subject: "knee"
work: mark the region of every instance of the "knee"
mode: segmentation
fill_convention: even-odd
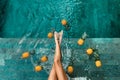
[[[55,65],[56,64],[60,63],[60,59],[55,58],[54,61]]]

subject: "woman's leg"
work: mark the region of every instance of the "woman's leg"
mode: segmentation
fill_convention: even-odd
[[[55,66],[53,62],[53,65],[51,71],[49,75],[48,80],[57,80],[57,73],[56,75]],[[57,39],[58,39],[59,36],[56,32],[53,34],[57,36],[54,36],[56,40]]]
[[[57,76],[55,70],[54,64],[53,64],[50,74],[48,78],[48,80],[57,80]]]
[[[54,37],[55,37],[56,48],[55,52],[56,50],[54,58],[54,65],[57,76],[58,80],[68,80],[68,79],[64,70],[61,62],[61,59],[62,55],[61,57],[60,45],[62,38],[62,33],[59,34],[59,38],[61,39],[58,39],[58,35],[55,33]]]

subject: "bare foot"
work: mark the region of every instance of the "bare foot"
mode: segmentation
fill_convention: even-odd
[[[63,31],[62,29],[59,33],[59,44],[61,44],[63,32]]]
[[[59,43],[59,32],[58,34],[55,30],[54,35],[55,43]]]

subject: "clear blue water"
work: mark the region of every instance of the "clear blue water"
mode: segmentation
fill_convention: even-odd
[[[64,66],[65,70],[68,65],[72,62],[71,57],[72,57],[74,64],[71,65],[73,65],[75,70],[73,74],[69,75],[71,78],[78,77],[86,77],[91,80],[120,80],[120,64],[119,59],[120,53],[119,55],[120,49],[119,51],[120,45],[120,0],[0,0],[0,80],[47,80],[47,78],[49,74],[48,73],[52,66],[54,53],[54,39],[48,39],[47,36],[48,32],[51,32],[53,29],[57,31],[64,30],[63,41],[62,45],[63,61]],[[44,66],[44,70],[41,72],[36,73],[33,68],[34,68],[34,66],[35,62],[31,62],[31,57],[26,60],[24,60],[20,59],[21,54],[25,51],[30,51],[34,49],[37,53],[32,57],[35,61],[40,57],[44,55],[47,55],[49,59],[47,63],[43,63],[40,65]],[[102,59],[103,66],[100,68],[96,68],[94,64],[94,60],[88,59],[90,58],[86,55],[85,50],[89,47],[97,48],[99,50],[101,61]],[[81,37],[84,32],[86,32],[89,36],[88,40],[87,38],[83,46],[78,46],[77,44],[77,40]],[[66,19],[70,28],[69,30],[66,30],[66,28],[60,24],[62,19]]]
[[[35,38],[33,37],[42,38],[46,38],[47,33],[51,31],[51,29],[54,29],[58,31],[65,28],[60,23],[62,19],[66,19],[68,21],[69,25],[71,28],[69,31],[69,36],[73,38],[79,38],[79,37],[83,32],[87,32],[92,38],[96,37],[96,38],[100,37],[101,38],[105,37],[109,38],[114,37],[120,37],[120,1],[118,0],[8,0],[2,0],[0,1],[1,5],[0,9],[1,9],[0,13],[1,17],[0,18],[1,22],[0,27],[0,36],[6,38],[20,38],[27,34],[31,34],[27,37]]]

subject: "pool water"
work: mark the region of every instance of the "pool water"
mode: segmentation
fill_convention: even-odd
[[[0,3],[1,3],[0,10],[1,8],[0,15],[1,15],[0,20],[1,24],[0,25],[1,29],[0,30],[0,36],[4,38],[20,38],[24,36],[24,35],[31,34],[27,37],[34,38],[46,38],[47,33],[54,29],[58,31],[65,28],[61,25],[61,20],[64,19],[66,19],[71,29],[67,32],[69,32],[69,36],[73,38],[79,38],[82,33],[85,32],[90,35],[91,38],[98,38],[98,37],[102,38],[107,37],[107,38],[120,37],[120,1],[118,0],[73,0],[8,0],[1,0]]]
[[[54,38],[50,39],[47,36],[49,32],[53,32],[54,30],[58,31],[63,30],[64,32],[61,48],[63,57],[63,63],[65,71],[68,65],[72,64],[74,68],[74,72],[68,75],[72,78],[80,77],[81,79],[86,78],[86,80],[120,80],[120,64],[119,59],[120,53],[119,55],[120,49],[119,51],[120,45],[120,0],[0,0],[0,80],[47,80],[48,76],[49,76],[49,72],[52,66],[55,46],[54,42]],[[86,54],[86,49],[90,47],[98,49],[99,56],[102,62],[102,67],[98,68],[95,65],[95,60]],[[39,64],[45,68],[40,72],[35,72],[34,67],[38,59],[44,55],[48,55],[48,62]],[[20,59],[23,52],[28,51],[32,51],[30,50],[35,50],[36,54],[31,57],[27,59]],[[85,43],[80,47],[77,43],[78,39],[81,38],[85,31],[89,37],[85,39]],[[66,19],[69,30],[61,24],[61,19]]]

